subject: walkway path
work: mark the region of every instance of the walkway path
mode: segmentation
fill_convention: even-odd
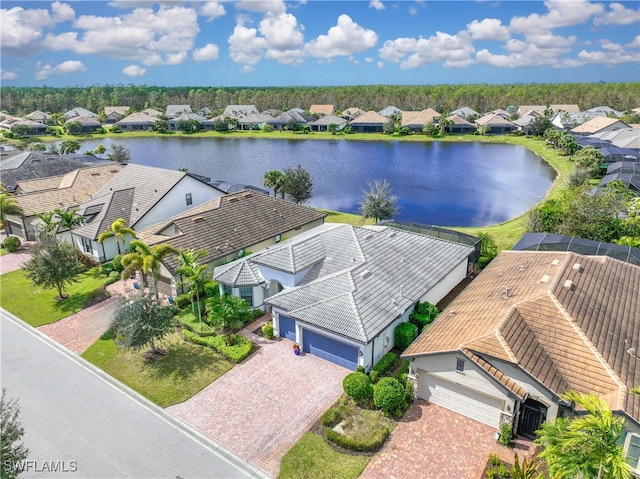
[[[34,243],[35,242],[24,242],[19,249],[19,250],[13,253],[8,253],[0,257],[0,275],[22,268],[23,264],[30,259],[30,250]],[[0,242],[2,242],[7,236],[0,232]]]
[[[341,367],[314,356],[306,354],[295,356],[292,350],[293,342],[283,339],[269,340],[251,333],[271,317],[265,316],[245,329],[240,333],[260,346],[247,360],[235,367],[189,400],[167,408],[168,412],[272,477],[278,477],[281,458],[342,394],[342,381],[349,371]]]

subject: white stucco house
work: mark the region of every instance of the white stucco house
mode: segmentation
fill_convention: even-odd
[[[214,268],[214,278],[225,292],[252,299],[254,306],[267,310],[271,306],[274,329],[278,336],[297,342],[305,352],[319,356],[352,370],[362,365],[367,371],[394,346],[394,329],[399,323],[407,321],[417,301],[437,303],[467,276],[470,256],[476,251],[474,247],[385,226],[358,227],[340,224],[324,224],[298,236],[232,263]]]
[[[626,423],[625,448],[635,471],[640,473],[640,396],[630,392],[640,381],[640,266],[606,256],[588,256],[566,251],[502,251],[415,341],[402,355],[411,361],[409,375],[415,382],[419,397],[499,429],[502,422],[512,422],[516,434],[532,439],[543,422],[572,412],[572,404],[564,404],[559,397],[568,390],[596,394],[606,402],[615,413],[623,417]]]
[[[128,226],[136,231],[140,231],[174,215],[192,208],[210,200],[224,195],[225,193],[206,183],[201,177],[185,172],[133,164],[128,164],[107,183],[91,195],[90,199],[79,206],[78,213],[86,218],[84,224],[71,232],[76,248],[100,262],[105,262],[126,251],[131,238],[127,238],[124,245],[119,244],[113,236],[100,243],[97,240],[98,236],[109,228],[116,219],[123,218]]]

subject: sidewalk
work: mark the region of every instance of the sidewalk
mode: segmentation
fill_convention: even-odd
[[[18,269],[22,268],[23,264],[30,259],[30,251],[35,242],[31,241],[27,241],[22,243],[18,251],[0,256],[0,275],[14,271]],[[5,233],[0,233],[0,244],[6,237]]]

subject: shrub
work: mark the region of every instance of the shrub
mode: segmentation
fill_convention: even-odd
[[[19,238],[15,236],[8,236],[2,243],[2,248],[4,248],[7,252],[12,253],[18,250],[21,245],[21,242]]]
[[[511,443],[513,427],[511,423],[505,422],[506,423],[502,423],[500,431],[500,439],[499,439],[501,444],[507,446]]]
[[[216,281],[210,281],[205,284],[204,289],[205,296],[208,298],[214,297],[218,297],[220,296],[220,292],[219,285]]]
[[[398,355],[392,352],[387,352],[373,368],[376,371],[381,375],[385,374],[393,365]]]
[[[356,372],[366,373],[366,370],[364,366],[358,365],[356,369]]]
[[[415,394],[414,385],[412,381],[407,380],[404,384],[404,388],[405,394],[404,398],[406,403],[409,404],[413,402],[414,400]]]
[[[422,332],[438,315],[439,313],[436,306],[428,302],[424,302],[422,303],[418,302],[415,307],[409,318],[411,323],[415,324],[418,328],[418,332]]]
[[[323,414],[321,418],[321,422],[323,426],[331,428],[338,424],[343,420],[346,409],[344,406],[334,406],[329,409]]]
[[[372,391],[371,380],[366,374],[359,372],[355,372],[347,375],[343,381],[343,389],[346,394],[354,399],[359,403],[371,397]]]
[[[400,382],[394,378],[390,377],[386,377],[381,379],[373,388],[373,397],[375,406],[382,410],[386,414],[392,414],[397,408],[406,407],[405,398],[405,392],[404,388]]]
[[[373,369],[371,369],[369,373],[369,376],[372,383],[376,383],[378,380],[380,376],[380,374],[377,370]]]
[[[199,321],[195,315],[190,313],[186,314],[183,313],[177,317],[178,322],[185,328],[201,336],[212,336],[216,335],[216,329],[210,326],[204,322]]]
[[[175,300],[176,306],[180,309],[184,309],[189,306],[191,305],[191,299],[190,299],[188,294],[184,293],[186,294],[181,294],[177,296]]]
[[[108,276],[114,271],[112,262],[108,261],[110,262],[108,262],[101,264],[100,268],[102,273]]]
[[[108,275],[108,276],[104,283],[104,287],[115,283],[120,280],[120,274],[116,271],[111,271]]]
[[[123,255],[121,254],[117,254],[111,261],[112,266],[114,270],[120,273],[124,271],[124,267],[122,264],[121,260]]]
[[[270,340],[274,338],[274,331],[273,326],[271,322],[268,322],[263,325],[262,324],[261,330],[265,337]]]
[[[233,345],[228,345],[226,336],[224,335],[202,337],[188,329],[182,331],[183,336],[187,339],[197,344],[210,347],[234,362],[238,363],[245,359],[251,352],[253,348],[253,344],[247,339],[241,336],[233,335]]]
[[[370,434],[366,439],[358,440],[337,432],[337,431],[327,427],[325,430],[325,437],[330,441],[343,448],[355,451],[359,451],[363,452],[368,451],[374,451],[380,448],[384,443],[389,434],[388,428],[382,428]]]
[[[394,332],[395,336],[395,346],[399,349],[403,351],[407,349],[417,336],[418,332],[418,326],[412,322],[403,322],[396,327]]]

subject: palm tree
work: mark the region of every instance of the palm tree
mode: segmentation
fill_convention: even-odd
[[[278,170],[270,170],[265,172],[263,185],[268,188],[272,188],[274,192],[274,198],[280,192],[284,199],[284,185],[285,177],[284,173]]]
[[[202,329],[202,314],[200,300],[200,295],[204,292],[205,286],[210,279],[210,273],[207,265],[202,264],[198,264],[198,260],[206,255],[207,251],[197,251],[193,249],[179,251],[178,259],[182,265],[176,270],[184,278],[180,285],[184,285],[187,289],[192,306],[192,310],[195,314],[195,303],[197,303],[199,324]]]
[[[18,202],[7,193],[0,193],[0,229],[6,229],[6,215],[22,215],[23,211]]]
[[[220,326],[223,328],[229,328],[232,324],[241,320],[243,315],[249,310],[249,306],[246,300],[237,296],[231,295],[221,295],[223,296],[207,298],[207,308],[211,324]]]
[[[159,295],[157,284],[162,260],[169,254],[178,254],[178,251],[169,244],[158,244],[151,247],[141,241],[135,239],[130,242],[130,252],[124,255],[121,260],[122,264],[125,268],[122,273],[122,277],[126,278],[134,271],[141,271],[143,275],[148,275],[151,289],[157,298]]]
[[[64,231],[69,231],[71,236],[71,242],[75,250],[75,244],[73,240],[73,236],[72,229],[79,225],[83,223],[84,217],[77,212],[77,208],[74,208],[68,211],[60,208],[54,210],[55,215],[57,216],[57,220],[56,224],[58,228]]]
[[[126,225],[126,220],[122,218],[118,218],[111,223],[109,230],[103,232],[98,236],[97,241],[101,243],[111,236],[115,237],[118,251],[118,255],[121,253],[120,244],[121,242],[123,246],[126,244],[126,235],[131,235],[134,239],[137,238],[135,231],[131,228]]]
[[[49,234],[55,232],[57,228],[57,224],[55,220],[55,215],[54,211],[47,211],[49,212],[39,213],[35,215],[41,220],[43,226],[39,233],[45,233]]]

